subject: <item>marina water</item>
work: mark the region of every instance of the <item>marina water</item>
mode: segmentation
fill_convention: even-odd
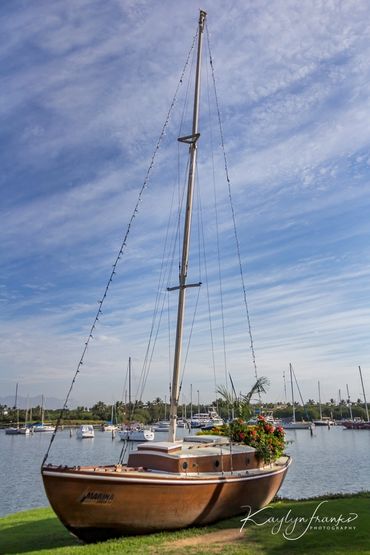
[[[287,452],[293,456],[293,462],[278,495],[297,499],[333,493],[351,493],[370,489],[369,457],[370,453],[370,430],[345,430],[338,425],[329,429],[317,427],[311,437],[310,430],[287,430]],[[38,433],[31,436],[6,436],[4,430],[0,430],[0,516],[32,508],[48,505],[41,479],[40,469],[42,460],[50,439],[50,434]],[[96,431],[94,439],[79,440],[67,430],[58,432],[50,453],[49,462],[61,461],[63,464],[72,465],[107,464],[116,464],[124,444],[107,432]],[[167,433],[158,432],[155,441],[167,440]],[[185,431],[179,430],[179,436]],[[136,448],[132,443],[129,448]]]

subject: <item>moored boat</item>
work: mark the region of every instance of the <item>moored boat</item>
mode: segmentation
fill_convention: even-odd
[[[325,426],[327,427],[334,426],[334,421],[329,417],[323,417],[320,419],[313,420],[313,424],[316,426]]]
[[[5,434],[8,435],[29,435],[30,433],[30,428],[29,428],[25,426],[20,426],[16,427],[10,427],[5,430]]]
[[[126,441],[133,441],[137,442],[148,441],[153,441],[155,436],[153,430],[149,428],[141,427],[143,428],[137,427],[139,428],[132,427],[128,427],[124,429],[117,432],[121,440]]]
[[[370,430],[370,422],[368,422],[361,420],[348,420],[346,421],[342,421],[341,420],[340,425],[347,429],[364,430]]]
[[[283,426],[284,429],[288,430],[307,429],[305,430],[310,429],[314,426],[312,422],[302,421],[292,421],[290,422],[283,422],[282,426]]]
[[[292,417],[291,421],[287,421],[282,423],[283,428],[287,430],[312,429],[313,423],[304,420],[298,421],[296,420],[295,405],[294,395],[293,380],[293,371],[292,364],[289,365],[290,375],[291,390],[292,402]]]
[[[27,425],[27,419],[28,409],[27,409],[25,417],[25,421],[23,426],[20,425],[19,416],[19,409],[17,408],[18,388],[18,382],[16,385],[15,401],[14,408],[16,409],[17,419],[17,425],[6,428],[5,433],[7,435],[24,435],[28,436],[30,433],[30,429]]]
[[[91,439],[95,437],[95,434],[94,429],[92,425],[82,425],[77,429],[76,434],[76,438],[81,439]]]
[[[196,413],[191,420],[191,428],[211,429],[217,426],[222,426],[224,423],[223,419],[219,417],[216,411],[212,409],[209,409],[208,412],[200,413]]]
[[[153,431],[156,432],[168,432],[169,430],[170,425],[169,421],[158,421],[153,427]]]
[[[117,431],[118,428],[119,427],[113,424],[107,423],[101,426],[101,431],[106,432],[113,432]]]
[[[32,427],[32,431],[38,433],[45,432],[49,433],[54,432],[55,428],[55,426],[41,423],[40,424],[36,424]]]

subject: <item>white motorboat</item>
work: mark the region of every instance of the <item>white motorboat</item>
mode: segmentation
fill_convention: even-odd
[[[48,425],[41,423],[42,424],[37,424],[33,426],[32,430],[37,433],[42,432],[46,432],[50,433],[54,432],[56,426]]]
[[[103,424],[101,427],[101,431],[106,432],[113,432],[117,431],[118,428],[119,427],[113,424]]]
[[[157,422],[153,429],[155,433],[156,432],[168,432],[169,430],[170,425],[169,421],[159,421],[161,422]]]
[[[125,441],[140,441],[138,442],[147,441],[154,441],[154,432],[149,428],[136,428],[138,429],[130,428],[125,428],[127,429],[119,430],[118,434],[121,440]]]
[[[223,419],[219,417],[216,411],[211,409],[207,412],[194,414],[194,415],[191,421],[191,427],[194,428],[210,429],[214,427],[223,425],[224,423]]]
[[[78,429],[76,433],[76,437],[79,439],[94,438],[95,434],[94,429],[92,425],[81,425]]]

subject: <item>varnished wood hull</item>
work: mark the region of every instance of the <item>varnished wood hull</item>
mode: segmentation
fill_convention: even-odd
[[[280,465],[274,465],[271,469],[257,470],[250,473],[238,473],[221,476],[221,473],[204,476],[169,475],[139,470],[131,472],[118,472],[112,467],[98,469],[43,467],[42,472],[45,489],[51,505],[62,523],[74,534],[86,542],[90,542],[125,535],[143,534],[209,524],[229,517],[245,514],[247,505],[257,509],[269,503],[280,488],[291,460],[285,456]]]

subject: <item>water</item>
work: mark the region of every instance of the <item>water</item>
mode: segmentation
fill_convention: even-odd
[[[369,457],[370,453],[370,430],[345,430],[339,427],[329,429],[325,428],[316,428],[313,437],[308,430],[287,430],[287,439],[294,441],[288,445],[287,452],[292,455],[293,461],[279,494],[291,498],[304,498],[328,493],[353,492],[370,489]],[[8,436],[0,429],[0,516],[19,511],[49,505],[44,491],[40,473],[41,462],[50,440],[50,434],[38,433],[31,436]],[[48,462],[62,464],[78,465],[91,464],[112,464],[117,463],[123,444],[119,439],[112,440],[111,434],[97,431],[94,439],[77,440],[75,436],[69,437],[69,431],[58,432],[52,448]],[[166,439],[167,433],[156,433],[156,440]]]

